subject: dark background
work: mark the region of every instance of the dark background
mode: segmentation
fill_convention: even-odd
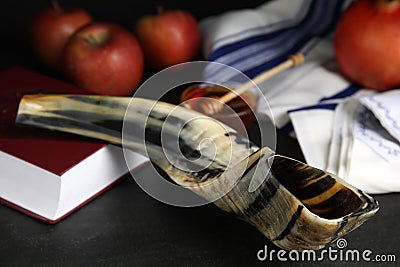
[[[305,263],[257,261],[256,253],[266,245],[269,249],[277,249],[264,236],[251,226],[228,215],[211,204],[195,208],[181,208],[169,206],[159,202],[146,195],[135,183],[133,179],[128,178],[63,221],[53,226],[37,221],[4,206],[0,206],[0,266],[171,266],[263,266],[278,265],[293,266],[297,265],[326,266],[351,264],[343,261]],[[104,1],[87,1],[60,1],[61,5],[79,6],[91,13],[95,20],[114,22],[130,30],[134,22],[144,14],[154,13],[157,5],[162,5],[167,9],[185,9],[193,13],[197,19],[234,9],[253,8],[266,1],[249,0],[240,2],[234,1]],[[29,24],[36,12],[49,5],[50,1],[1,1],[0,10],[0,69],[18,65],[44,74],[63,79],[60,74],[49,71],[38,62],[34,55],[29,42]],[[348,248],[362,250],[369,249],[375,254],[395,254],[400,262],[398,238],[400,234],[399,225],[400,211],[398,207],[400,198],[397,194],[376,195],[382,207],[377,215],[361,227],[345,237],[348,242]],[[282,134],[278,134],[278,152],[302,160],[302,154],[296,141]],[[141,175],[154,175],[152,168],[144,168]]]
[[[181,1],[183,0],[137,1],[106,0],[100,1],[86,0],[82,1],[74,0],[59,0],[60,5],[65,6],[81,7],[91,14],[94,20],[112,22],[124,27],[124,28],[131,31],[135,22],[144,15],[156,13],[157,6],[162,5],[165,10],[170,9],[182,9],[190,11],[198,20],[207,16],[216,15],[231,9],[253,8],[265,2],[264,0],[230,1],[225,0],[219,1]],[[45,73],[49,73],[47,69],[43,68],[34,55],[29,40],[29,26],[36,13],[44,8],[49,7],[51,2],[50,0],[29,0],[15,1],[7,0],[1,2],[0,14],[1,26],[1,37],[0,48],[1,50],[0,67],[4,68],[10,65],[18,64]],[[57,75],[57,73],[50,73],[52,75]]]

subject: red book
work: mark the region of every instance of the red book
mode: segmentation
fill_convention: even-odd
[[[20,98],[25,94],[46,93],[85,94],[83,90],[73,85],[20,68],[15,67],[0,73],[0,202],[31,216],[49,223],[55,223],[64,218],[108,189],[129,172],[126,165],[121,148],[85,138],[42,129],[15,126],[15,119]],[[149,159],[132,152],[137,163],[136,168],[145,164]]]

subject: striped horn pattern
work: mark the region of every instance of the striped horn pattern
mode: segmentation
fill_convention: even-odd
[[[26,95],[21,101],[17,116],[17,123],[73,133],[103,140],[119,145],[123,145],[147,156],[170,176],[174,182],[191,190],[214,203],[223,210],[232,213],[253,225],[278,247],[285,249],[301,250],[310,249],[320,249],[356,228],[378,211],[378,203],[371,197],[332,174],[319,170],[301,162],[276,154],[269,147],[259,148],[227,126],[196,112],[169,104],[146,99],[119,97],[72,95]],[[255,191],[249,192],[249,185],[254,178],[263,182]],[[177,141],[178,149],[174,148],[172,142],[162,143],[162,136],[167,136]],[[215,145],[217,149],[210,149],[214,146],[204,144],[204,139]],[[192,159],[187,162],[181,158]]]

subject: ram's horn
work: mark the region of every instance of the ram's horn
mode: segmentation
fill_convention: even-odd
[[[319,249],[356,228],[378,211],[378,203],[371,197],[337,177],[298,161],[275,154],[273,150],[266,147],[260,149],[228,127],[215,120],[188,109],[161,102],[146,99],[118,97],[69,95],[26,95],[21,101],[17,117],[17,124],[29,125],[78,134],[104,140],[111,143],[127,146],[147,156],[170,176],[176,183],[192,190],[203,197],[212,201],[223,210],[233,213],[255,226],[276,245],[284,249]],[[174,149],[170,142],[162,143],[163,134],[177,140],[179,149]],[[253,193],[248,190],[252,178],[263,182]],[[203,144],[204,140],[214,144],[216,149]],[[122,122],[129,131],[124,130],[124,138],[122,138]]]

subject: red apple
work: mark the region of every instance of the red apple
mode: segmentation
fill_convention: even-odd
[[[94,93],[106,95],[129,95],[136,89],[142,78],[144,66],[143,54],[140,46],[133,34],[117,25],[109,23],[99,22],[93,22],[79,29],[69,40],[65,48],[63,56],[63,69],[66,75],[73,81],[81,87]]]
[[[165,12],[159,11],[158,15],[147,16],[143,17],[135,24],[134,31],[144,51],[146,63],[150,68],[159,69],[195,59],[199,52],[201,44],[201,36],[197,21],[189,12],[180,10],[174,10]]]
[[[353,2],[345,12],[340,20],[336,30],[334,44],[336,56],[339,65],[345,74],[352,80],[366,87],[380,91],[387,90],[393,88],[400,88],[400,0],[359,0]]]
[[[56,1],[52,1],[54,7],[45,9],[38,13],[32,22],[31,27],[31,38],[33,47],[39,58],[44,64],[53,69],[59,70],[60,68],[62,52],[66,43],[72,34],[80,27],[92,21],[91,17],[85,10],[77,8],[61,8]]]

